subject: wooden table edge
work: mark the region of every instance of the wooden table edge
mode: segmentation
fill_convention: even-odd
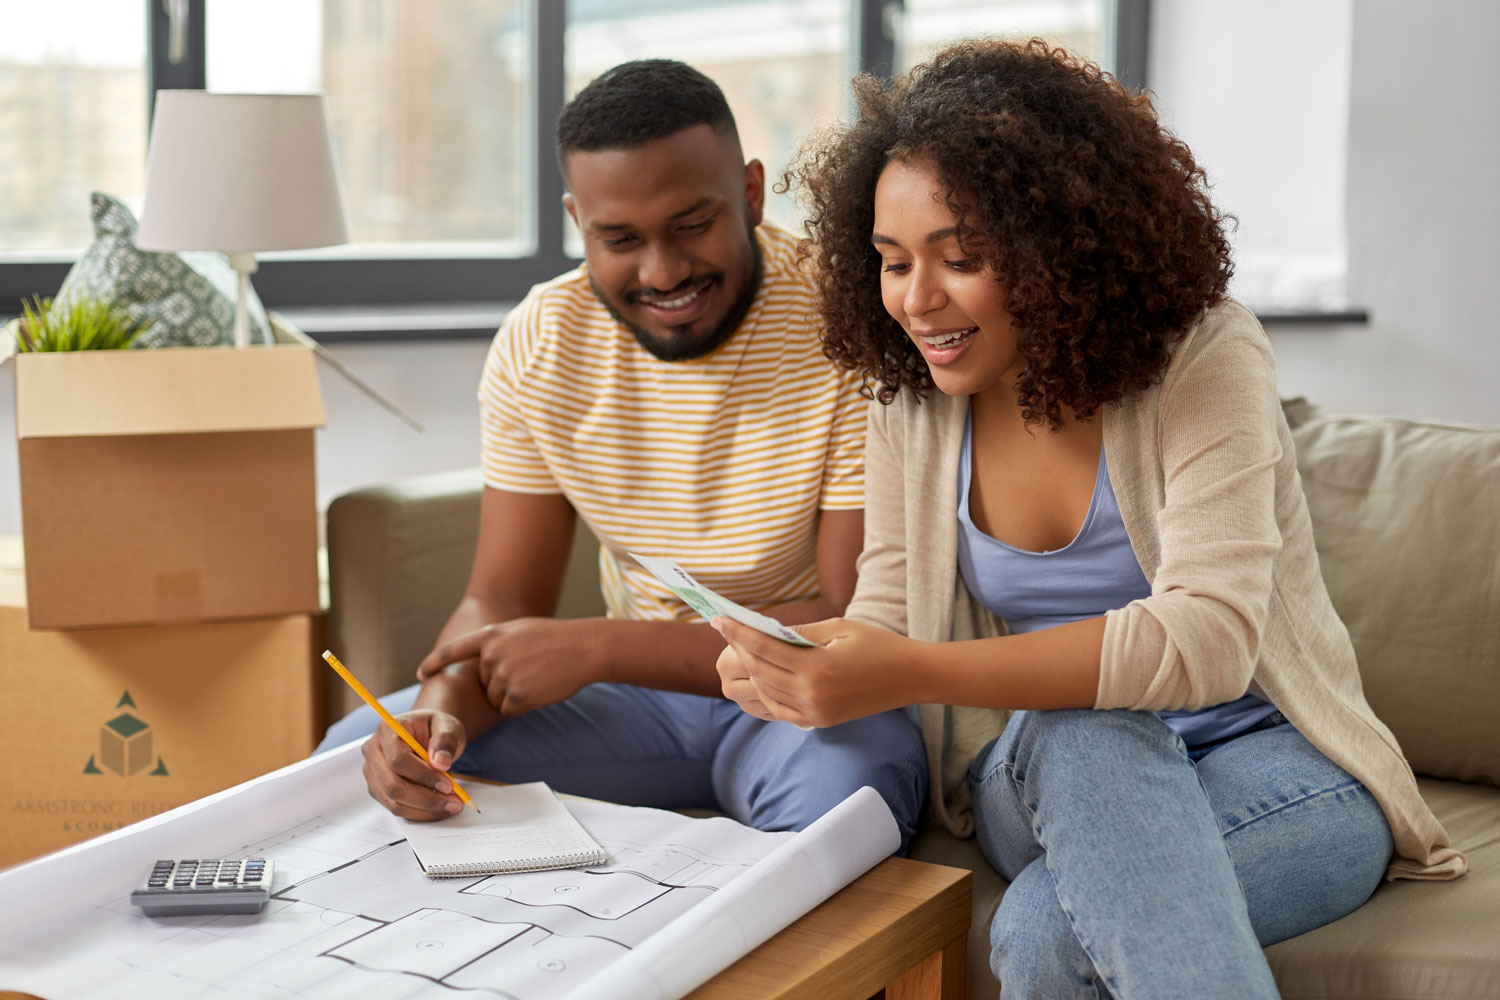
[[[973,874],[969,870],[898,858],[888,858],[687,996],[689,1000],[792,1000],[802,998],[863,1000],[890,986],[889,1000],[925,998],[952,1000],[964,996],[966,939],[970,921]]]

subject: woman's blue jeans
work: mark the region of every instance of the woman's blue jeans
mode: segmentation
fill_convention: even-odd
[[[1010,882],[991,927],[991,963],[1007,1000],[1100,997],[1202,1000],[1277,997],[1277,990],[1261,947],[1331,922],[1361,905],[1378,885],[1394,848],[1384,815],[1364,786],[1318,751],[1278,714],[1238,738],[1192,751],[1153,712],[1062,710],[1015,713],[1001,736],[976,758],[969,772],[979,842],[990,863]]]

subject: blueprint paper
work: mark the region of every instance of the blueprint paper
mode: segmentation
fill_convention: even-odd
[[[587,869],[435,880],[423,876],[395,818],[366,796],[357,744],[350,744],[220,794],[0,874],[0,985],[60,1000],[125,996],[348,1000],[427,997],[522,1000],[563,997],[678,997],[726,966],[895,848],[895,824],[883,802],[866,788],[881,816],[858,810],[840,822],[834,816],[803,834],[758,832],[724,818],[698,820],[667,812],[570,799],[568,808],[611,855],[607,864]],[[260,915],[145,918],[127,899],[143,871],[158,857],[267,856],[276,862],[273,899]],[[857,847],[884,823],[890,844],[864,862]]]
[[[803,832],[781,843],[746,875],[678,919],[567,995],[568,1000],[585,1000],[596,997],[633,997],[675,1000],[701,985],[894,852],[900,845],[899,829],[887,805],[874,790],[865,785]]]

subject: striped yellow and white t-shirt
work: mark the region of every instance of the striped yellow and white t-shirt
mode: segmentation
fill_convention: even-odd
[[[600,566],[605,601],[611,617],[695,620],[696,615],[650,575],[622,557],[628,552],[673,558],[705,585],[752,609],[816,596],[816,520],[818,511],[863,507],[863,449],[868,400],[859,394],[859,377],[837,371],[821,353],[814,287],[795,259],[795,239],[765,223],[757,231],[764,262],[761,290],[737,332],[709,356],[666,363],[649,354],[608,314],[592,292],[584,267],[534,288],[508,316],[495,338],[480,387],[484,476],[488,486],[509,492],[565,495],[602,543]]]

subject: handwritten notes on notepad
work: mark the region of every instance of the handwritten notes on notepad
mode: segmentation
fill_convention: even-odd
[[[504,785],[477,784],[468,786],[483,814],[468,810],[436,822],[403,822],[407,839],[425,873],[433,878],[545,870],[603,864],[609,857],[544,782]]]

